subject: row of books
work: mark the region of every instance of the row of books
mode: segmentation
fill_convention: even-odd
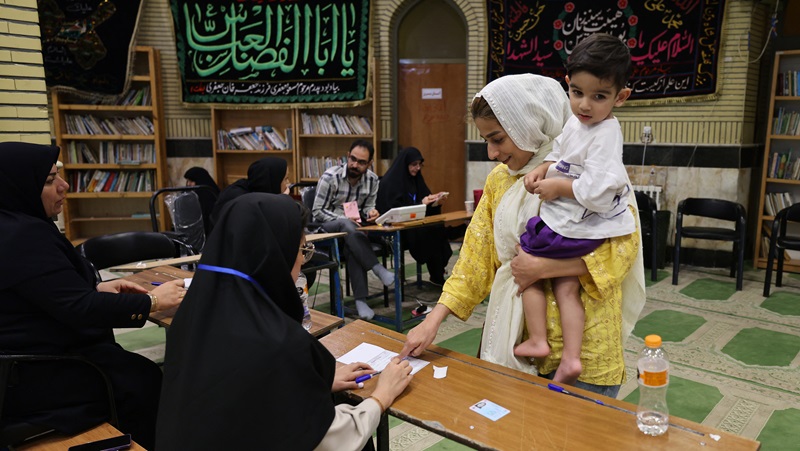
[[[83,192],[146,192],[153,191],[154,183],[154,172],[150,170],[138,171],[114,171],[92,170],[70,172],[68,177],[72,192],[82,193]]]
[[[795,155],[795,152],[790,150],[789,152],[772,152],[767,170],[767,177],[769,178],[793,180],[800,180],[800,155]]]
[[[286,129],[284,136],[277,128],[267,125],[262,126],[250,127],[243,127],[232,129],[228,131],[220,129],[217,136],[219,149],[254,150],[284,150],[291,149],[292,132],[291,128]]]
[[[301,117],[304,134],[327,134],[350,135],[368,135],[372,134],[372,128],[368,118],[361,116],[351,115],[343,116],[335,114],[329,115],[314,115],[302,113]]]
[[[301,158],[302,178],[319,178],[329,168],[346,163],[346,157],[329,157],[305,157]]]
[[[765,200],[764,213],[770,216],[774,216],[783,209],[793,205],[795,202],[793,194],[789,192],[777,192],[775,193],[766,193]]]
[[[90,135],[154,135],[154,126],[151,119],[144,116],[140,116],[131,118],[121,117],[98,117],[91,115],[74,115],[68,114],[64,116],[66,124],[67,134]]]
[[[776,95],[781,96],[800,96],[800,88],[797,87],[800,83],[800,73],[795,70],[778,73]]]
[[[789,111],[782,107],[778,109],[777,114],[773,119],[772,130],[772,134],[777,135],[800,135],[800,114],[796,111]]]
[[[70,141],[67,147],[67,162],[72,163],[101,164],[139,164],[156,163],[154,143],[125,143],[105,141],[99,143],[99,148],[95,149],[83,142],[77,141]]]

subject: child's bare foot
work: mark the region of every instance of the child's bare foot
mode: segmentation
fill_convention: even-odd
[[[569,385],[574,385],[583,370],[579,359],[564,359],[563,356],[553,379],[553,381]]]
[[[535,357],[539,358],[546,357],[550,352],[550,348],[546,340],[538,341],[529,338],[529,339],[521,343],[514,348],[514,355],[522,357]]]

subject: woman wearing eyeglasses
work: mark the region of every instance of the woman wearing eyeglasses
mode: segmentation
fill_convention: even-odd
[[[401,394],[412,378],[408,362],[395,359],[381,373],[372,396],[356,406],[333,404],[331,392],[358,388],[355,378],[374,372],[365,362],[337,366],[333,356],[300,325],[303,312],[294,284],[308,252],[303,231],[309,214],[307,209],[287,196],[255,193],[240,196],[225,207],[207,243],[192,284],[168,331],[162,395],[158,417],[157,450],[209,449],[280,449],[361,450],[376,429],[382,413]]]
[[[381,214],[397,207],[426,204],[426,216],[441,214],[441,205],[446,201],[447,192],[432,194],[425,181],[422,174],[424,159],[420,151],[414,147],[407,147],[400,152],[393,164],[380,181],[377,197],[376,207]],[[404,231],[402,237],[404,247],[410,251],[413,258],[418,262],[427,265],[431,283],[441,287],[444,283],[444,272],[452,253],[444,224],[440,225]]]

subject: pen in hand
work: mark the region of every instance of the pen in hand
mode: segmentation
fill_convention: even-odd
[[[380,374],[383,371],[376,371],[378,372],[357,377],[355,380],[356,383],[361,383],[374,377]]]

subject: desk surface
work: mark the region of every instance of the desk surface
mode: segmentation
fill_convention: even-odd
[[[723,450],[755,450],[759,448],[758,442],[675,417],[670,418],[671,425],[667,433],[659,437],[646,436],[637,429],[634,405],[577,389],[569,389],[603,401],[607,406],[551,391],[545,387],[549,381],[432,345],[421,357],[431,363],[417,373],[408,388],[388,410],[391,414],[408,422],[477,449],[526,450],[530,449],[655,450]],[[401,351],[405,338],[402,334],[362,321],[356,321],[319,340],[338,358],[364,341],[395,352]],[[468,407],[483,399],[488,399],[510,410],[509,414],[494,422],[472,411]],[[376,386],[377,380],[369,380],[363,389],[346,393],[352,398],[359,400],[370,396]],[[449,368],[445,379],[433,379],[433,366]],[[709,434],[722,436],[716,442]]]
[[[306,234],[306,242],[312,242],[319,241],[327,239],[337,238],[346,236],[348,234],[345,232],[334,232],[330,233],[322,233]]]
[[[189,278],[193,276],[192,272],[169,266],[162,266],[133,274],[124,278],[138,284],[148,290],[152,290],[154,287],[151,282],[165,282],[176,279]],[[321,312],[311,309],[312,323],[312,327],[309,332],[315,336],[320,336],[342,325],[344,319]],[[170,326],[178,307],[167,310],[151,313],[148,320],[166,328]]]
[[[108,271],[119,272],[132,272],[141,271],[161,266],[170,265],[180,265],[194,263],[200,260],[201,256],[200,254],[196,255],[174,258],[135,262],[115,266],[107,269]]]
[[[71,437],[57,436],[50,436],[34,442],[28,445],[14,448],[20,451],[26,450],[47,451],[63,451],[72,446],[83,444],[94,441],[115,437],[122,435],[122,433],[108,423],[105,423],[80,434]],[[146,450],[134,441],[129,449],[133,451],[142,451]]]
[[[468,213],[465,211],[457,211],[436,215],[428,216],[420,220],[408,221],[400,223],[396,223],[391,225],[372,225],[359,227],[358,230],[369,232],[369,231],[388,232],[412,228],[420,227],[437,223],[443,223],[468,220],[472,217],[472,213]]]

